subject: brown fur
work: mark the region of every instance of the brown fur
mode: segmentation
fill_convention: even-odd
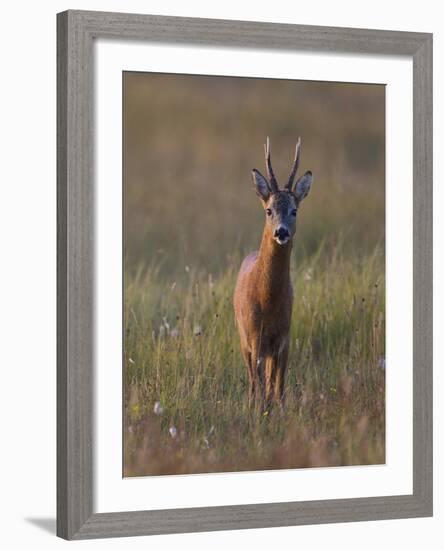
[[[312,175],[309,171],[297,181],[293,191],[293,182],[299,160],[300,148],[300,139],[297,144],[294,166],[285,190],[279,190],[271,166],[269,143],[268,137],[265,149],[266,163],[269,182],[257,170],[253,170],[253,180],[266,212],[266,221],[259,250],[250,254],[244,259],[239,272],[234,294],[234,306],[236,323],[238,328],[242,355],[247,368],[249,383],[249,403],[256,399],[267,409],[274,399],[282,406],[284,397],[284,388],[289,348],[289,334],[293,302],[293,291],[290,279],[290,262],[293,239],[296,227],[296,214],[300,202],[307,195],[311,185]],[[286,228],[288,238],[284,244],[279,244],[279,228]]]
[[[274,395],[278,401],[282,402],[284,389],[285,373],[287,363],[293,294],[289,271],[292,244],[290,240],[287,244],[282,246],[276,243],[272,237],[270,227],[266,226],[264,230],[260,250],[247,256],[241,266],[236,285],[234,297],[235,316],[240,336],[241,350],[247,368],[249,380],[249,394],[250,402],[256,396],[261,396],[268,407]]]

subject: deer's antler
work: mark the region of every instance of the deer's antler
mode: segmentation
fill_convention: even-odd
[[[265,160],[267,173],[271,192],[274,193],[279,191],[278,184],[274,175],[271,163],[270,144],[269,137],[267,136],[266,144],[264,145],[265,153]]]
[[[295,176],[297,172],[300,160],[300,158],[301,138],[299,136],[296,146],[295,151],[295,155],[293,167],[289,177],[288,184],[287,182],[286,188],[290,191],[292,191]]]

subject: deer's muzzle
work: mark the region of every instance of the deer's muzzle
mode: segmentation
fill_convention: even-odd
[[[290,233],[289,233],[288,229],[283,226],[281,226],[276,229],[274,233],[274,237],[277,243],[282,245],[287,243],[290,237]]]

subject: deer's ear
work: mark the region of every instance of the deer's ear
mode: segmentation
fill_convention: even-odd
[[[299,178],[296,183],[294,193],[296,197],[299,202],[303,200],[308,194],[310,190],[313,178],[312,171],[307,171],[304,175]]]
[[[259,196],[259,197],[265,201],[267,201],[270,195],[270,190],[268,182],[264,176],[257,170],[253,168],[252,173],[253,181],[255,186],[256,192]]]

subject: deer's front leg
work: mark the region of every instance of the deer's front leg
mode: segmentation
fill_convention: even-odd
[[[265,410],[268,410],[270,408],[273,396],[275,385],[275,381],[277,366],[277,357],[274,355],[269,355],[265,360],[265,389],[264,402]]]
[[[259,402],[263,402],[264,398],[265,386],[265,361],[263,355],[259,354],[258,353],[255,364],[256,368],[255,367],[256,383],[256,398]]]
[[[250,408],[254,402],[256,394],[256,389],[257,383],[255,371],[255,365],[252,364],[252,354],[244,345],[241,349],[242,355],[247,369],[248,377],[248,404]]]
[[[277,360],[276,377],[275,379],[274,392],[275,399],[283,408],[284,402],[285,377],[287,368],[288,361],[289,347],[289,338],[287,337],[284,342],[279,353]]]
[[[251,364],[252,384],[255,398],[258,403],[263,398],[264,386],[264,361],[263,344],[261,334],[256,335],[250,340],[251,344]]]

